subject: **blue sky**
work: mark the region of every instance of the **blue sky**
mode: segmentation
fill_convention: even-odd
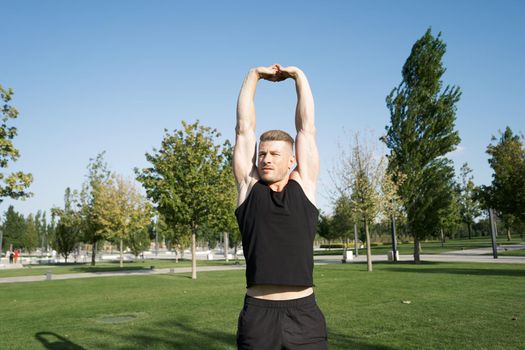
[[[144,154],[160,144],[164,129],[179,129],[181,120],[193,121],[198,118],[203,124],[218,128],[225,138],[233,140],[236,101],[243,78],[251,67],[276,63],[299,66],[307,74],[315,97],[318,140],[322,163],[318,205],[326,212],[332,209],[326,194],[331,185],[328,172],[337,161],[338,148],[353,131],[371,131],[379,138],[390,119],[384,98],[401,80],[401,69],[414,43],[430,26],[434,34],[441,32],[446,45],[444,84],[459,85],[463,93],[458,106],[456,127],[462,140],[459,148],[450,155],[458,168],[466,161],[473,170],[476,184],[490,184],[491,172],[485,151],[493,136],[508,125],[515,131],[525,131],[525,119],[522,105],[525,95],[525,25],[523,20],[525,5],[519,1],[287,1],[282,2],[206,1],[0,1],[3,32],[0,59],[0,84],[15,89],[13,103],[21,113],[14,123],[20,132],[15,142],[22,157],[8,169],[30,171],[36,179],[31,187],[34,197],[24,201],[3,200],[0,211],[4,212],[11,203],[25,215],[63,204],[65,187],[80,189],[89,160],[104,150],[111,169],[125,176],[133,176],[132,168],[147,166]],[[276,84],[263,81],[258,86],[256,100],[258,132],[278,128],[294,133],[295,91],[292,80]]]

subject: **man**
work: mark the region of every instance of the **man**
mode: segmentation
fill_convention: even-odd
[[[315,137],[313,97],[305,74],[296,67],[285,67],[275,64],[269,67],[259,67],[250,70],[245,79],[238,98],[236,136],[233,161],[234,173],[238,189],[238,200],[236,214],[242,236],[243,249],[247,266],[246,272],[247,290],[243,308],[238,318],[237,345],[239,349],[327,349],[326,321],[317,304],[313,292],[313,241],[316,230],[318,211],[316,207],[316,185],[319,172],[319,158]],[[257,82],[262,79],[274,82],[282,81],[289,78],[294,79],[298,98],[295,118],[296,132],[296,156],[293,152],[293,138],[284,131],[272,130],[261,134],[258,150],[255,132],[256,118],[254,99]]]

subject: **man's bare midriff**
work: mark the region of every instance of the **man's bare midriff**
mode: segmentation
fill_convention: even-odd
[[[289,300],[296,299],[308,296],[313,293],[313,288],[311,287],[294,286],[272,285],[255,285],[248,288],[246,294],[249,296],[260,299],[269,300]]]

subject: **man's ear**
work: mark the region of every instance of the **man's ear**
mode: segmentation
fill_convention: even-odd
[[[296,167],[296,159],[294,155],[292,154],[290,158],[289,165],[289,167],[287,168],[292,169],[295,165]]]

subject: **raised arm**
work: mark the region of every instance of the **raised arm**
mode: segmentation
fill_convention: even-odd
[[[242,204],[254,183],[258,180],[258,175],[256,167],[256,137],[255,133],[256,121],[256,115],[254,101],[257,83],[261,79],[272,81],[284,80],[275,74],[279,71],[276,64],[269,67],[262,67],[252,68],[245,77],[237,102],[236,131],[236,140],[234,148],[233,161],[233,168],[238,190],[238,205]]]
[[[307,196],[314,205],[316,202],[316,190],[320,167],[319,155],[316,142],[316,130],[314,122],[315,117],[313,96],[306,76],[303,71],[296,67],[288,67],[284,68],[279,65],[280,75],[293,78],[295,82],[297,97],[297,101],[295,117],[295,124],[297,133],[296,140],[296,152],[297,168],[291,173],[291,178],[299,182]]]

